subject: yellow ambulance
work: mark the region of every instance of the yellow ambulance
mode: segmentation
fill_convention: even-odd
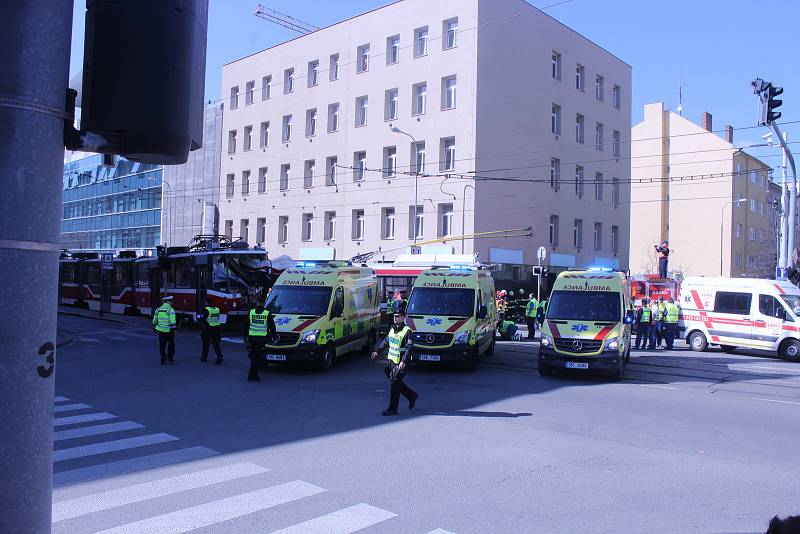
[[[379,302],[375,272],[370,268],[354,266],[348,262],[325,261],[321,262],[300,262],[297,267],[288,269],[282,273],[272,288],[265,305],[274,318],[278,337],[273,340],[268,340],[265,349],[265,359],[267,363],[303,363],[315,365],[322,370],[329,370],[340,356],[355,351],[371,352],[375,344],[380,322]]]
[[[494,351],[494,336],[497,320],[497,315],[494,298],[495,288],[492,273],[477,266],[467,265],[452,265],[423,271],[415,280],[407,306],[406,324],[412,329],[410,352],[412,361],[427,363],[457,363],[475,371],[480,356]]]
[[[631,328],[634,318],[628,281],[623,273],[601,268],[578,271],[567,271],[559,274],[553,286],[541,335],[541,341],[538,359],[538,371],[541,376],[550,376],[554,370],[571,369],[608,373],[617,380],[622,378],[625,366],[630,357]]]

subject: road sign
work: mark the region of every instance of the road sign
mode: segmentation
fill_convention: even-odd
[[[546,256],[546,247],[542,246],[538,248],[537,253],[537,258],[540,262],[545,260]]]
[[[101,258],[101,265],[103,269],[112,269],[113,267],[113,254],[111,253],[102,253]]]
[[[413,254],[417,255],[421,254],[421,247],[419,246],[411,246],[410,249],[410,253]]]

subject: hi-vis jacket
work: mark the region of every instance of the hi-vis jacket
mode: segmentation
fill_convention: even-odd
[[[407,355],[406,346],[411,329],[407,325],[403,324],[399,326],[397,324],[393,324],[387,335],[375,348],[375,352],[381,352],[388,344],[388,358],[392,363],[396,364],[407,361]]]

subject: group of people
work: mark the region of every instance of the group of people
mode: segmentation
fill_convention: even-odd
[[[516,298],[513,291],[500,290],[496,292],[496,305],[498,312],[498,332],[503,340],[513,340],[517,330],[516,324],[524,319],[528,330],[528,339],[534,339],[537,323],[539,327],[543,324],[548,302],[546,298],[538,300],[534,294],[530,293],[527,300],[524,299],[524,290],[519,290],[520,297]]]
[[[641,303],[637,303],[635,310],[635,331],[636,335],[635,350],[654,350],[666,342],[666,350],[672,350],[675,338],[678,337],[678,325],[680,310],[672,297],[665,302],[663,298],[652,302],[647,298],[643,298]]]

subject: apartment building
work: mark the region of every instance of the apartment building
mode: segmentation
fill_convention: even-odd
[[[628,267],[630,93],[632,68],[608,52],[522,0],[401,0],[225,65],[221,83],[227,106],[223,121],[223,154],[220,175],[220,221],[225,234],[265,245],[272,255],[344,259],[380,248],[379,258],[390,260],[413,244],[434,244],[437,250],[479,254],[481,261],[521,266],[535,264],[537,247],[548,247],[546,264],[555,267],[598,265]],[[532,227],[534,238],[514,237],[451,237]]]
[[[713,131],[711,114],[703,113],[700,126],[676,113],[664,109],[663,102],[645,105],[643,121],[633,127],[631,147],[632,162],[630,267],[636,272],[655,272],[657,261],[652,245],[669,239],[671,249],[670,270],[693,276],[742,276],[755,277],[774,276],[776,259],[778,215],[774,207],[780,199],[780,186],[770,180],[770,166],[733,145],[733,128],[726,126],[721,137]]]

